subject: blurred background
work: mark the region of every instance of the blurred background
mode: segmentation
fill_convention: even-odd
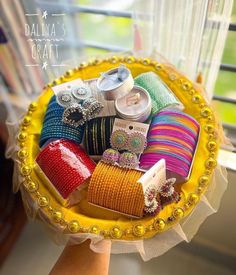
[[[232,143],[236,145],[236,1],[228,0],[144,0],[53,0],[49,1],[39,0],[0,0],[0,180],[1,184],[0,197],[0,274],[33,274],[47,274],[63,249],[51,242],[40,225],[27,222],[19,194],[12,195],[12,186],[13,162],[3,157],[8,138],[5,122],[7,117],[14,121],[19,120],[19,115],[32,100],[38,96],[44,86],[51,83],[67,70],[76,66],[87,58],[120,52],[133,52],[138,56],[152,55],[158,59],[160,55],[173,63],[193,80],[200,79],[222,122],[226,133]],[[208,218],[191,244],[182,244],[157,259],[144,264],[138,255],[128,255],[112,256],[111,261],[110,274],[163,274],[236,274],[236,220],[234,216],[236,185],[236,153],[221,149],[220,156],[229,172],[229,185],[218,213]]]

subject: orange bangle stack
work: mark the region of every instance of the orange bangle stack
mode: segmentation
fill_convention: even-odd
[[[93,204],[113,210],[119,212],[129,215],[139,217],[143,217],[144,205],[144,195],[142,185],[139,183],[137,183],[138,179],[144,174],[139,171],[126,169],[115,166],[110,165],[102,162],[99,162],[94,171],[90,180],[88,190],[88,201]]]

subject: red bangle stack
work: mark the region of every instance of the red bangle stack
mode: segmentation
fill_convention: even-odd
[[[94,170],[96,165],[79,145],[72,141],[61,139],[62,140],[57,140],[50,143],[40,152],[36,159],[36,161],[41,169],[52,184],[59,193],[64,199],[68,198],[70,194],[83,184],[92,174]]]

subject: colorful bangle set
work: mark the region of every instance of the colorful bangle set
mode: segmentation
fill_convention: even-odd
[[[140,166],[145,169],[148,169],[154,165],[158,161],[163,158],[165,159],[167,171],[173,175],[179,176],[185,179],[188,177],[190,170],[194,154],[198,139],[199,129],[199,125],[197,121],[190,116],[178,110],[164,110],[153,116],[147,140],[147,147],[140,159]]]
[[[82,142],[83,135],[84,131],[84,127],[82,126],[75,128],[62,122],[62,117],[64,112],[64,108],[58,104],[56,100],[56,96],[53,96],[50,101],[47,108],[45,117],[43,123],[42,131],[41,132],[39,144],[41,148],[49,139],[66,139],[74,141],[79,144]]]
[[[151,98],[152,102],[152,114],[155,114],[160,111],[164,108],[169,107],[177,107],[182,108],[182,104],[180,102],[163,82],[155,73],[151,72],[146,72],[148,73],[143,73],[137,76],[134,80],[135,85],[139,86],[145,89],[149,94]]]
[[[86,150],[89,155],[102,155],[105,150],[110,147],[110,138],[112,131],[115,118],[115,117],[111,116],[113,117],[99,117],[91,120],[87,122],[85,126],[84,137],[84,143]]]
[[[141,184],[137,183],[138,179],[142,176],[143,173],[139,171],[133,170],[124,169],[119,167],[110,165],[99,161],[91,177],[88,189],[88,201],[93,204],[113,210],[119,212],[129,215],[137,217],[142,217],[144,210],[144,196],[142,186]]]
[[[40,139],[40,146],[43,147],[36,160],[40,168],[63,199],[68,198],[72,193],[75,198],[80,197],[73,192],[85,183],[89,181],[88,194],[88,201],[92,204],[135,217],[142,217],[146,215],[153,215],[160,211],[161,205],[179,199],[179,194],[175,191],[173,177],[183,182],[189,175],[199,132],[199,125],[193,118],[177,109],[183,107],[174,95],[155,73],[149,72],[138,75],[135,79],[135,87],[130,71],[122,65],[103,74],[97,81],[98,86],[94,87],[93,78],[85,84],[79,78],[76,85],[66,84],[69,90],[63,89],[51,98],[47,108]],[[158,184],[138,183],[138,181],[143,174],[142,169],[148,170],[161,159],[165,159],[168,179],[161,189]],[[99,116],[105,110],[101,111],[103,104],[111,114],[115,110],[117,116],[124,118],[115,120],[115,116]],[[96,166],[89,156],[102,156],[101,160]],[[151,113],[152,118],[151,125],[137,122],[145,122]],[[86,153],[79,147],[83,140]],[[104,95],[103,101],[96,100]]]
[[[55,141],[48,144],[39,154],[36,159],[36,161],[42,171],[62,197],[62,198],[67,199],[72,192],[86,182],[92,174],[93,170],[94,170],[96,165],[79,145],[72,141],[62,139]]]

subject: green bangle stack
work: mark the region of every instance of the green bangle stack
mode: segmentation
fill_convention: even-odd
[[[151,110],[152,115],[153,115],[160,111],[164,108],[171,106],[172,107],[177,107],[180,109],[184,108],[183,107],[181,103],[174,95],[165,84],[155,73],[151,72],[149,72],[141,74],[134,79],[135,85],[139,86],[145,89],[149,94],[151,98],[152,102],[152,112]]]

